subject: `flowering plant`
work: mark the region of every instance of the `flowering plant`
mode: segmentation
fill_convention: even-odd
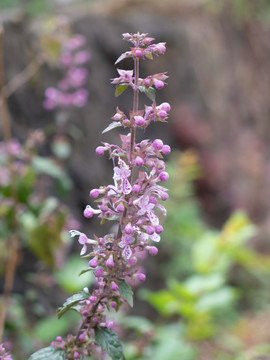
[[[164,145],[161,139],[136,141],[136,129],[145,129],[153,121],[166,121],[171,106],[166,102],[158,106],[155,101],[155,89],[162,89],[167,78],[166,74],[162,73],[149,76],[144,79],[139,77],[139,60],[144,59],[152,59],[154,55],[165,54],[165,43],[152,44],[153,39],[144,34],[134,34],[124,33],[122,38],[130,42],[134,45],[117,59],[116,64],[125,58],[132,58],[134,62],[134,71],[118,69],[119,77],[112,80],[116,87],[116,97],[129,87],[133,89],[133,107],[128,116],[118,108],[112,119],[113,121],[102,133],[118,127],[130,129],[127,135],[120,134],[121,146],[105,143],[97,147],[96,152],[98,156],[102,156],[107,151],[113,162],[113,176],[114,184],[90,190],[90,197],[96,201],[97,205],[95,209],[88,204],[84,211],[84,217],[91,218],[95,213],[101,219],[101,223],[108,221],[115,221],[119,224],[116,232],[101,237],[93,236],[92,240],[85,234],[76,230],[70,231],[72,237],[78,237],[78,242],[82,245],[81,256],[89,259],[89,267],[83,272],[94,271],[97,286],[91,293],[86,289],[68,298],[62,307],[58,309],[58,318],[71,308],[76,310],[82,315],[82,323],[76,336],[68,335],[65,340],[58,336],[51,346],[40,350],[32,355],[28,360],[36,360],[48,358],[57,360],[64,359],[87,359],[92,358],[105,359],[108,355],[114,360],[124,359],[121,345],[116,334],[113,330],[114,324],[109,315],[109,311],[117,311],[122,304],[127,303],[133,307],[133,294],[131,285],[145,280],[146,276],[136,265],[140,253],[144,253],[148,251],[150,255],[156,255],[158,251],[157,247],[152,245],[152,241],[159,242],[163,228],[159,221],[158,213],[166,214],[166,209],[159,201],[164,201],[168,198],[167,189],[159,184],[167,181],[169,177],[162,156],[170,153],[170,146]],[[145,93],[152,101],[152,106],[146,106],[143,110],[139,110],[139,92]]]

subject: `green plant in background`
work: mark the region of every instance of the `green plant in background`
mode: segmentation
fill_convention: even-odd
[[[162,267],[167,284],[167,288],[155,292],[144,290],[141,294],[142,298],[148,301],[158,312],[161,316],[160,321],[165,317],[169,320],[178,317],[179,323],[172,322],[172,326],[178,328],[178,340],[189,346],[195,351],[187,356],[187,359],[197,359],[196,350],[207,339],[215,340],[220,334],[225,334],[225,329],[229,329],[245,314],[240,309],[241,301],[246,300],[245,310],[252,309],[252,301],[248,302],[247,299],[255,298],[258,288],[254,291],[249,288],[253,279],[260,280],[259,290],[265,289],[263,279],[268,278],[269,286],[270,256],[260,254],[250,248],[247,243],[256,233],[256,229],[244,212],[240,210],[233,213],[221,230],[211,229],[202,219],[198,203],[195,199],[192,181],[200,175],[200,170],[194,152],[174,153],[167,167],[170,173],[170,198],[168,202],[168,213],[164,235],[166,239],[166,250],[169,260]],[[235,345],[233,357],[220,357],[220,359],[235,359],[239,349],[241,341],[235,334],[234,341]],[[246,276],[247,282],[243,287],[240,276],[241,270]],[[157,332],[166,331],[166,327],[162,325]],[[218,354],[225,355],[227,351],[220,350]],[[247,359],[246,355],[238,359]],[[223,345],[226,350],[226,342]]]

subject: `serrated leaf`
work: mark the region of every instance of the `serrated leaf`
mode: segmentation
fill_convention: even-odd
[[[121,280],[118,285],[121,296],[125,298],[131,307],[133,307],[133,292],[131,288],[125,281],[126,280]]]
[[[102,349],[102,350],[106,351],[109,356],[111,356],[112,360],[124,360],[124,357],[122,351],[122,346],[118,338],[117,334],[113,331],[105,327],[101,327],[99,328],[95,328],[95,341]]]
[[[88,293],[84,291],[80,291],[79,293],[73,295],[67,299],[63,306],[57,309],[57,315],[59,319],[65,312],[66,312],[81,301],[86,299],[89,298],[89,293]]]
[[[28,360],[49,360],[47,359],[54,360],[65,360],[65,353],[64,351],[54,347],[50,346],[39,350],[30,356]]]
[[[128,87],[130,85],[117,85],[115,91],[115,97],[117,97],[121,95]]]
[[[115,128],[122,126],[120,122],[119,122],[114,121],[102,131],[102,134],[107,132]]]

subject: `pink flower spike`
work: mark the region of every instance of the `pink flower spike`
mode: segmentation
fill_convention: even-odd
[[[161,172],[159,176],[159,180],[163,182],[165,182],[169,180],[169,174],[168,173],[164,171],[165,172]]]

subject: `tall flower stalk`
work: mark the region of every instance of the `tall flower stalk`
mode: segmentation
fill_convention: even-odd
[[[162,73],[151,75],[143,79],[139,77],[139,61],[145,59],[153,59],[153,55],[162,55],[166,50],[165,43],[152,44],[154,39],[140,33],[134,34],[124,33],[123,39],[131,42],[133,46],[119,57],[115,64],[127,58],[132,58],[134,62],[134,70],[124,70],[118,69],[119,76],[111,81],[116,85],[116,97],[129,87],[133,89],[133,109],[127,114],[118,108],[112,118],[113,122],[105,129],[103,133],[117,127],[122,127],[128,130],[126,135],[120,134],[121,146],[103,142],[96,150],[97,156],[103,156],[106,151],[113,163],[113,184],[90,190],[90,197],[96,201],[96,207],[87,204],[83,215],[88,219],[97,214],[103,224],[106,220],[118,222],[118,231],[99,237],[93,235],[91,239],[85,234],[75,230],[70,231],[72,237],[77,237],[78,241],[82,247],[80,256],[89,259],[89,266],[84,272],[93,271],[96,279],[96,286],[90,295],[88,288],[70,297],[58,311],[59,318],[70,308],[75,308],[82,315],[82,323],[76,335],[69,335],[63,340],[59,335],[50,347],[40,350],[31,356],[29,360],[37,360],[53,354],[65,356],[65,359],[82,359],[86,357],[105,359],[108,355],[114,360],[123,359],[122,348],[117,336],[113,330],[114,324],[110,317],[110,312],[116,311],[126,302],[133,307],[133,294],[131,286],[144,281],[146,276],[137,263],[138,259],[142,253],[157,254],[159,250],[153,244],[159,242],[163,229],[159,219],[160,214],[166,215],[166,209],[162,204],[168,197],[167,189],[161,185],[169,179],[162,156],[170,153],[170,145],[164,145],[161,139],[136,141],[136,129],[144,130],[153,122],[157,121],[166,122],[170,107],[169,103],[155,104],[155,91],[163,88],[167,77],[166,73]],[[152,105],[139,109],[139,92],[145,93],[152,101]]]

